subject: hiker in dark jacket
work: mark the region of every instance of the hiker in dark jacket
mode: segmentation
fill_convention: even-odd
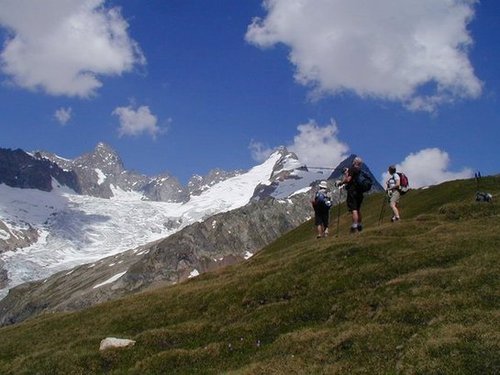
[[[345,185],[347,192],[347,201],[346,199],[347,206],[352,215],[351,233],[356,233],[362,231],[362,216],[360,211],[364,196],[357,185],[356,182],[361,171],[363,160],[359,157],[355,157],[351,166],[351,167],[345,169],[342,179],[336,182],[336,186],[341,186]]]
[[[317,238],[326,237],[328,236],[329,216],[329,212],[331,205],[331,200],[330,193],[328,190],[327,181],[321,181],[319,185],[319,190],[316,192],[312,202],[315,214],[315,224],[317,228]]]

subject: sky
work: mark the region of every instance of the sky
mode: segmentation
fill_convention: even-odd
[[[500,173],[496,149],[500,136],[500,2],[493,0],[152,0],[0,0],[0,147],[29,151],[44,150],[71,159],[93,150],[100,141],[108,144],[120,154],[126,168],[151,176],[167,172],[185,184],[193,174],[204,175],[216,167],[226,170],[247,169],[263,162],[276,147],[285,146],[309,166],[333,167],[352,153],[359,155],[382,182],[387,166],[394,164],[408,175],[413,188],[453,179]]]

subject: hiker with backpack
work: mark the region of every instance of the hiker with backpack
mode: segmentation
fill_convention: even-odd
[[[315,224],[317,228],[317,238],[328,237],[329,215],[329,211],[332,204],[331,199],[330,193],[328,190],[328,186],[326,181],[321,181],[318,187],[319,188],[316,193],[312,201],[312,205],[314,209],[315,215]]]
[[[388,167],[389,178],[386,183],[386,188],[388,200],[390,206],[393,212],[393,217],[391,218],[391,222],[395,222],[400,220],[400,215],[398,206],[401,195],[400,193],[401,185],[401,179],[399,175],[396,171],[396,166],[392,165]]]
[[[359,157],[355,157],[350,168],[344,169],[344,174],[341,180],[336,182],[336,186],[342,187],[341,186],[345,185],[347,193],[347,198],[346,200],[347,206],[352,215],[352,224],[350,229],[351,233],[361,232],[363,228],[362,223],[361,206],[364,197],[364,193],[370,190],[372,183],[371,179],[366,173],[362,171],[363,160]]]

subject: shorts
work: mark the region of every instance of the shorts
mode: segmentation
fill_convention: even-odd
[[[348,190],[347,195],[346,203],[349,210],[350,211],[359,211],[364,197],[363,193],[356,190]]]
[[[316,210],[318,211],[315,211],[315,225],[323,225],[324,228],[328,228],[329,220],[329,212],[328,210],[324,211],[320,210]]]
[[[392,190],[388,196],[389,202],[390,203],[398,203],[401,195],[400,196],[400,192],[397,190]]]

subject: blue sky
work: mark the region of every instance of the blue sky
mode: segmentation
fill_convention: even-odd
[[[500,2],[493,0],[266,0],[112,0],[0,0],[0,103],[0,147],[50,151],[69,159],[90,151],[100,142],[106,142],[120,153],[126,167],[151,176],[167,171],[185,184],[193,174],[205,174],[211,169],[248,169],[264,159],[275,148],[284,144],[310,166],[334,166],[350,153],[360,154],[376,175],[381,177],[389,164],[396,164],[409,175],[414,187],[472,175],[479,169],[483,175],[500,172],[496,149],[499,140],[500,38]]]

